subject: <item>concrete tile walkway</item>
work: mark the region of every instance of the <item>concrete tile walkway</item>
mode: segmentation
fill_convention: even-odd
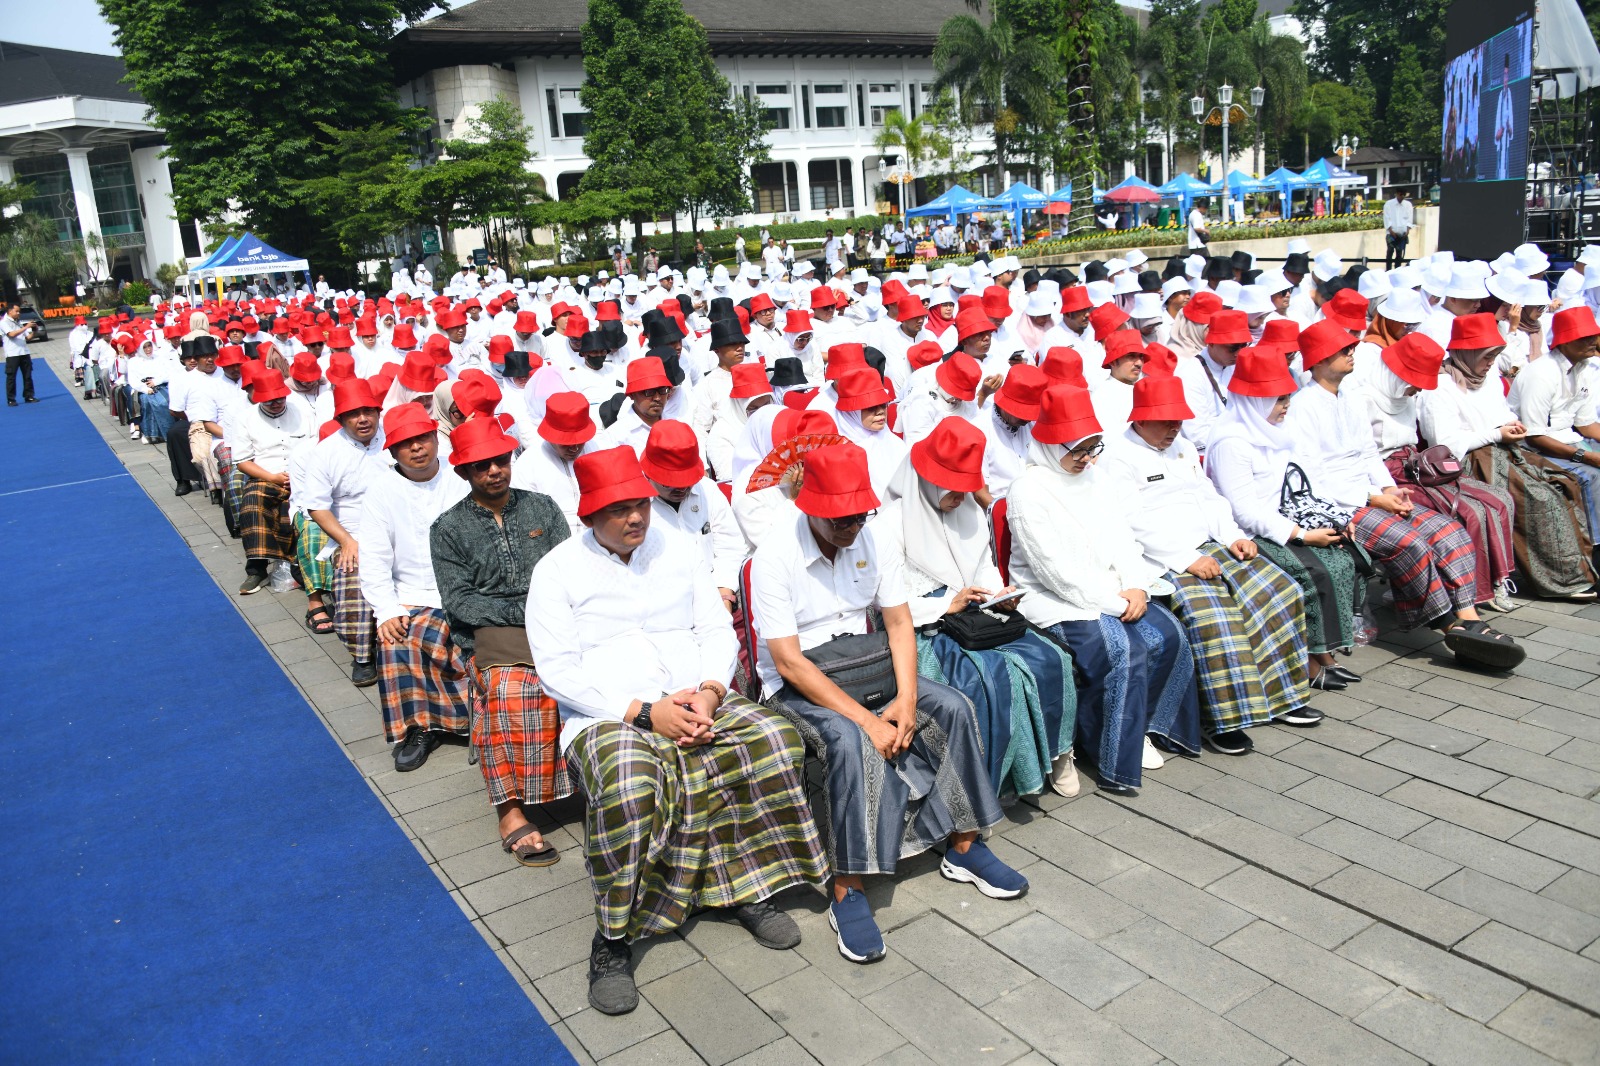
[[[891,954],[876,966],[856,967],[837,956],[821,898],[801,891],[781,900],[806,936],[796,952],[764,951],[737,927],[709,915],[636,950],[642,1005],[628,1018],[602,1018],[586,1006],[586,956],[593,923],[573,804],[552,804],[541,816],[564,861],[542,872],[519,868],[500,850],[480,774],[460,747],[442,747],[419,772],[397,775],[381,735],[376,690],[350,687],[343,648],[304,629],[300,594],[237,596],[243,555],[203,493],[174,498],[162,449],[129,442],[99,403],[85,403],[93,422],[275,655],[472,922],[581,1062],[754,1064],[1073,1063],[1498,1063],[1600,1063],[1600,607],[1530,602],[1495,623],[1525,642],[1530,659],[1513,677],[1460,670],[1429,634],[1392,632],[1350,660],[1365,682],[1314,700],[1330,717],[1319,729],[1258,728],[1253,756],[1170,761],[1133,800],[1098,795],[1090,781],[1074,801],[1045,796],[1011,807],[993,846],[1032,880],[1026,899],[1002,904],[941,880],[929,855],[870,887]],[[38,346],[61,378],[69,380],[61,341]]]

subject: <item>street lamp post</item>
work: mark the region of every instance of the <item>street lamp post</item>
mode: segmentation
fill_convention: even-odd
[[[915,180],[915,173],[897,161],[892,165],[886,157],[880,159],[880,171],[886,180],[898,186],[898,204],[903,226],[905,223],[905,184]]]
[[[1359,136],[1353,138],[1348,135],[1344,135],[1340,138],[1335,150],[1340,159],[1341,169],[1348,169],[1348,159],[1359,148],[1360,140]],[[1330,181],[1329,192],[1330,208],[1332,199],[1332,185]]]
[[[1262,141],[1259,114],[1264,101],[1265,89],[1258,84],[1250,90],[1250,101],[1252,109],[1252,120],[1255,124],[1255,160],[1254,173],[1259,180],[1264,171],[1261,158],[1261,149]]]
[[[1230,120],[1233,103],[1233,88],[1230,83],[1217,86],[1217,95],[1219,106],[1208,115],[1205,110],[1205,100],[1203,94],[1191,98],[1191,111],[1194,118],[1204,124],[1208,124],[1215,118],[1220,121],[1222,133],[1222,176],[1221,180],[1222,222],[1227,223],[1229,209],[1228,184]],[[1252,98],[1256,95],[1253,89]]]

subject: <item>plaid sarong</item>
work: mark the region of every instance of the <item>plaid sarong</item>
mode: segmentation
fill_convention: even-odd
[[[378,643],[379,667],[378,686],[387,739],[392,743],[402,742],[410,729],[433,730],[464,734],[468,731],[470,684],[461,651],[452,641],[445,612],[434,608],[412,608],[406,636],[396,644]]]
[[[334,568],[331,559],[317,558],[329,542],[329,538],[319,525],[303,512],[297,512],[292,517],[292,525],[295,536],[295,550],[303,584],[308,593],[314,591],[330,593],[334,583]]]
[[[1351,527],[1355,541],[1382,567],[1394,591],[1394,608],[1402,629],[1413,629],[1475,604],[1475,554],[1470,538],[1461,524],[1418,506],[1409,517],[1400,517],[1372,507],[1364,507],[1356,511]]]
[[[1193,650],[1200,701],[1202,729],[1208,736],[1264,724],[1275,716],[1304,705],[1309,697],[1304,601],[1299,585],[1267,557],[1242,562],[1234,558],[1225,545],[1209,541],[1202,551],[1221,565],[1221,577],[1206,581],[1186,573],[1169,572],[1168,577],[1177,587],[1171,609],[1184,624]]]
[[[247,560],[290,560],[294,558],[294,528],[287,515],[288,490],[274,483],[247,477],[241,500],[239,523]]]
[[[762,900],[799,883],[823,889],[830,873],[805,794],[802,775],[803,745],[794,727],[781,716],[732,693],[717,713],[713,743],[684,749],[656,733],[644,733],[624,723],[607,721],[587,728],[572,742],[568,754],[587,800],[586,849],[599,929],[608,938],[651,936],[675,929],[698,909],[727,907]]]
[[[333,600],[332,614],[335,633],[355,660],[368,662],[372,657],[375,638],[375,621],[373,613],[360,588],[359,567],[346,571],[337,568],[340,551],[333,554],[334,576],[330,592]]]
[[[526,666],[494,666],[483,672],[472,665],[475,689],[472,740],[492,803],[542,804],[574,794],[574,789],[567,763],[558,745],[561,725],[556,701],[545,692],[534,668]]]

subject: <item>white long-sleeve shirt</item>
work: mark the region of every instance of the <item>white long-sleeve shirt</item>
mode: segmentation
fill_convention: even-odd
[[[406,607],[443,608],[431,559],[429,530],[436,517],[469,493],[468,483],[442,462],[432,479],[414,482],[396,467],[375,478],[364,495],[362,513],[360,586],[378,624],[406,614]]]
[[[682,689],[694,689],[705,679],[727,684],[734,673],[737,645],[728,613],[701,556],[686,541],[652,528],[626,564],[599,544],[590,530],[561,543],[539,561],[531,578],[525,615],[528,638],[545,690],[558,702],[563,722],[560,744],[565,751],[584,729],[603,721],[621,721],[632,700],[655,701]]]
[[[1588,426],[1596,421],[1596,399],[1600,392],[1600,380],[1595,379],[1598,371],[1592,358],[1574,364],[1560,351],[1552,351],[1546,356],[1530,363],[1514,380],[1509,401],[1531,436],[1546,436],[1563,443],[1574,444],[1580,439],[1575,427]]]
[[[675,509],[658,497],[652,503],[652,523],[686,538],[701,552],[718,588],[736,589],[738,572],[746,553],[746,544],[728,500],[713,481],[703,477],[681,504]]]
[[[1176,375],[1183,384],[1185,399],[1195,416],[1184,423],[1183,435],[1196,444],[1197,448],[1202,454],[1213,427],[1228,401],[1228,385],[1233,373],[1233,367],[1221,367],[1212,360],[1207,352],[1203,351],[1191,358],[1180,358],[1177,362]]]
[[[551,498],[566,516],[573,537],[581,536],[585,528],[578,516],[579,494],[573,463],[565,461],[550,443],[535,434],[524,451],[513,460],[511,487],[541,493]],[[580,455],[596,449],[592,439]]]
[[[381,429],[366,446],[362,446],[342,428],[314,446],[305,467],[298,503],[307,511],[330,510],[343,528],[359,540],[365,493],[375,479],[383,474],[393,463],[383,445]]]
[[[1135,433],[1131,425],[1119,436],[1113,436],[1101,464],[1107,477],[1118,484],[1130,526],[1147,559],[1166,570],[1182,573],[1200,557],[1202,545],[1209,541],[1230,544],[1247,536],[1234,520],[1231,507],[1203,472],[1194,446],[1180,435],[1168,449],[1158,452]]]
[[[1004,424],[995,403],[991,401],[986,411],[979,416],[977,423],[984,433],[987,441],[984,456],[984,474],[987,489],[996,498],[1006,495],[1011,484],[1024,468],[1029,445],[1032,439],[1031,423],[1025,424],[1015,430]]]
[[[1498,381],[1486,381],[1483,387],[1471,391],[1464,389],[1448,374],[1441,374],[1436,389],[1422,393],[1420,397],[1421,424],[1424,436],[1431,444],[1447,446],[1458,459],[1463,459],[1467,453],[1486,444],[1497,443],[1501,440],[1501,427],[1516,420]]]
[[[1230,507],[1235,524],[1252,537],[1264,537],[1280,545],[1287,545],[1296,524],[1279,512],[1284,467],[1246,441],[1236,438],[1223,438],[1205,456],[1205,471]]]
[[[1295,442],[1295,452],[1318,497],[1351,509],[1366,506],[1370,496],[1395,483],[1380,457],[1363,404],[1342,391],[1336,395],[1315,382],[1294,394],[1285,423]]]
[[[236,439],[230,437],[230,447],[234,462],[252,461],[272,474],[288,471],[291,455],[301,448],[312,446],[316,440],[317,426],[301,410],[291,403],[286,405],[283,413],[275,418],[267,416],[260,405],[255,405],[251,412],[238,420]]]

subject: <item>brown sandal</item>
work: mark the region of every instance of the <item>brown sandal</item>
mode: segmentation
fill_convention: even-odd
[[[502,848],[520,864],[526,867],[547,867],[559,861],[559,851],[547,841],[543,841],[539,847],[531,849],[517,849],[516,844],[537,831],[533,824],[529,823],[502,840]]]

